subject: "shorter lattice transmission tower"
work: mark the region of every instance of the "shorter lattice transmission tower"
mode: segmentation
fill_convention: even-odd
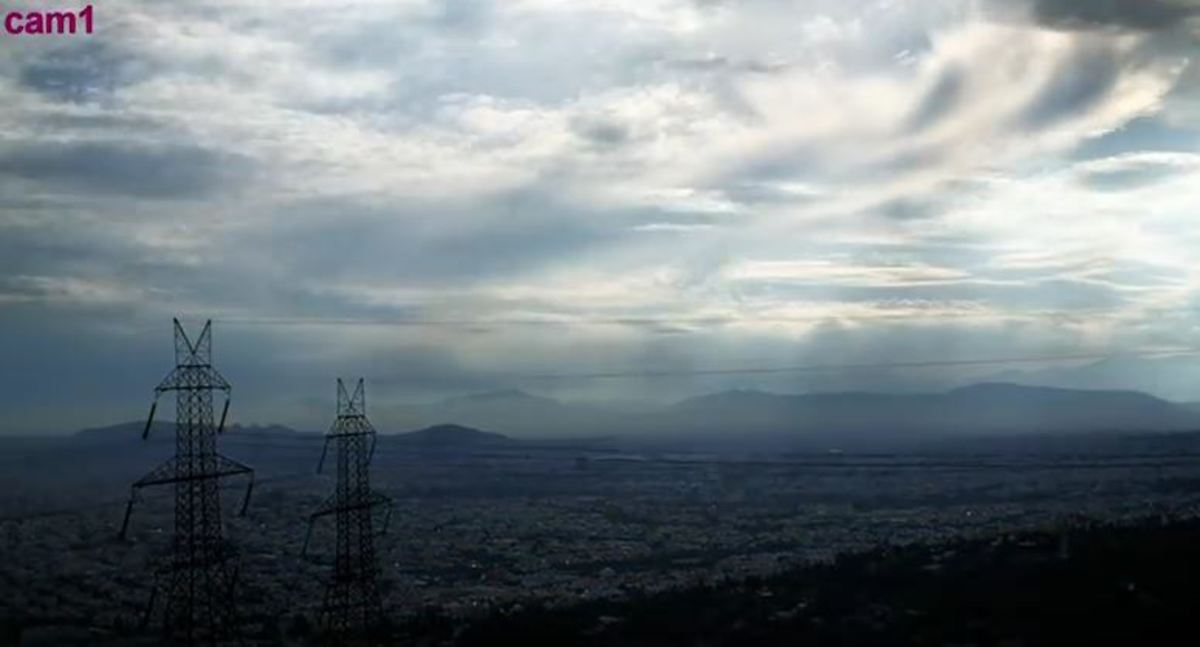
[[[327,583],[321,614],[321,629],[335,642],[344,642],[356,637],[366,637],[381,627],[383,613],[378,578],[379,571],[374,548],[374,510],[381,506],[385,511],[381,532],[386,533],[391,513],[391,499],[370,489],[370,465],[375,451],[376,431],[365,415],[365,396],[363,380],[359,380],[351,395],[340,378],[337,382],[337,416],[327,436],[317,472],[322,470],[331,441],[336,444],[336,491],[310,517],[302,554],[307,552],[314,524],[322,516],[336,515],[336,542],[333,572]]]
[[[161,591],[166,597],[162,612],[164,628],[172,644],[215,644],[230,636],[235,625],[234,596],[238,571],[233,547],[224,539],[220,498],[220,478],[244,474],[250,478],[240,509],[244,515],[253,487],[253,468],[218,454],[216,446],[228,415],[231,386],[212,366],[211,322],[207,322],[196,341],[192,342],[177,319],[174,323],[176,368],[155,388],[155,397],[142,437],[149,437],[159,397],[170,390],[176,393],[175,455],[132,485],[119,537],[126,537],[132,510],[143,488],[169,484],[175,486],[174,531],[170,555],[159,565],[143,624],[149,622]],[[213,396],[218,390],[226,395],[219,424],[214,417]]]

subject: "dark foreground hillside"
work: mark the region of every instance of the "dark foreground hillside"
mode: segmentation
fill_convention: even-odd
[[[482,620],[460,631],[453,643],[466,646],[502,644],[545,645],[998,645],[1195,644],[1196,613],[1200,612],[1200,522],[1153,520],[1134,525],[1079,528],[1063,535],[1039,533],[879,551],[841,558],[835,563],[729,586],[708,586],[616,603],[596,602],[559,609],[530,608]],[[411,627],[417,642],[431,644],[450,638],[451,625],[428,617],[421,627]]]
[[[381,644],[414,645],[634,646],[833,645],[841,646],[948,645],[964,646],[1109,645],[1191,645],[1200,601],[1200,520],[1156,518],[1135,523],[1081,526],[1062,532],[1037,532],[883,549],[841,557],[831,564],[796,569],[775,576],[681,589],[647,596],[631,589],[621,601],[593,601],[553,607],[529,606],[486,612],[470,620],[436,611],[408,615]],[[294,618],[273,636],[251,630],[244,645],[317,645],[310,624]],[[69,642],[39,640],[35,644],[157,644],[152,634],[117,636],[83,632]],[[0,645],[27,644],[16,625],[0,621]]]

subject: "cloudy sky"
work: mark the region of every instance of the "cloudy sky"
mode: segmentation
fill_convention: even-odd
[[[1200,346],[1200,48],[1200,3],[1193,0],[187,0],[107,0],[97,4],[94,36],[9,38],[0,43],[0,398],[4,431],[53,429],[136,418],[171,361],[170,318],[215,319],[217,364],[234,385],[240,419],[303,424],[328,420],[333,376],[368,376],[376,401],[398,404],[511,386],[565,398],[667,399],[735,385],[785,391],[837,388],[915,388],[978,378],[964,373],[897,371],[620,379],[542,379],[546,375],[1039,356]],[[1131,384],[1163,393],[1173,385]]]

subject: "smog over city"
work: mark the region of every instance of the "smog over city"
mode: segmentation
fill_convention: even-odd
[[[1200,2],[1192,0],[222,0],[27,2],[0,3],[0,591],[0,645],[1021,645],[1178,644],[1200,605],[1200,317]]]

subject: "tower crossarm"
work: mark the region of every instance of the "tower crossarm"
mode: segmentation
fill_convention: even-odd
[[[166,376],[155,389],[155,393],[159,394],[169,391],[206,389],[223,391],[227,393],[231,391],[231,386],[221,374],[213,366],[202,365],[178,366]]]
[[[178,457],[172,457],[133,484],[133,488],[141,488],[184,481],[190,481],[208,479],[216,479],[244,474],[253,474],[254,470],[250,467],[221,455],[216,455],[216,465],[211,469],[180,475],[178,470],[179,462]]]
[[[361,500],[357,501],[339,503],[335,494],[324,501],[320,507],[309,515],[310,521],[339,512],[368,509],[390,505],[394,503],[391,497],[378,492],[373,491]]]
[[[253,468],[217,453],[213,469],[187,474],[180,474],[180,467],[188,463],[179,461],[179,457],[172,457],[131,485],[130,495],[119,535],[122,540],[126,537],[131,516],[141,490],[148,487],[230,477],[235,476],[246,475],[249,479],[238,515],[245,515],[254,485],[254,472]]]

